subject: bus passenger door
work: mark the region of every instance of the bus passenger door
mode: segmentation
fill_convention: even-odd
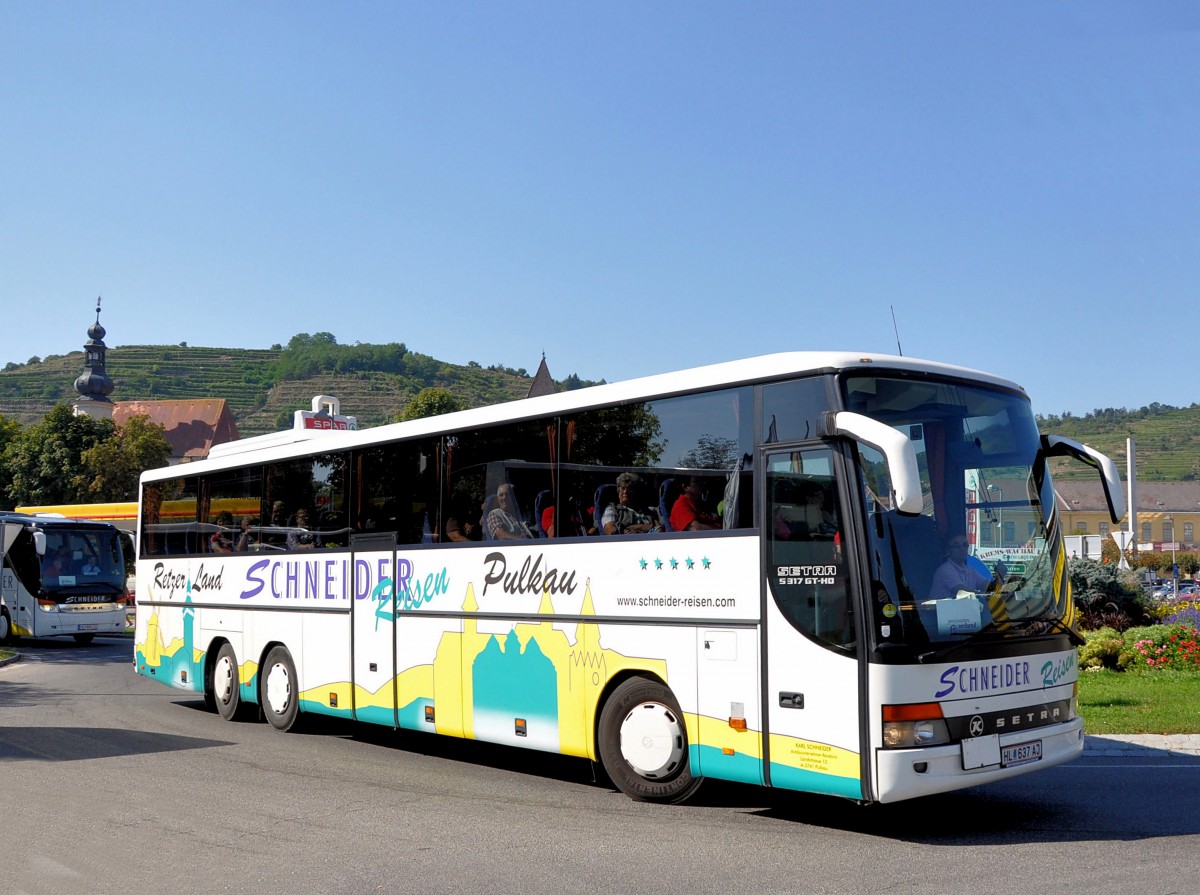
[[[859,799],[863,792],[860,750],[860,675],[850,573],[843,548],[847,533],[837,485],[839,457],[827,446],[806,446],[780,451],[773,445],[762,466],[766,491],[762,504],[767,515],[762,521],[766,586],[766,699],[770,785]]]
[[[396,602],[395,584],[396,552],[395,533],[389,533],[352,536],[352,653],[354,717],[358,720],[395,727],[397,723],[395,678],[396,658],[395,654]]]

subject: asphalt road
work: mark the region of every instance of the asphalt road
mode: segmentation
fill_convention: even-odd
[[[193,698],[133,674],[128,639],[100,639],[87,648],[54,641],[21,641],[22,661],[0,669],[0,823],[6,834],[0,857],[0,892],[25,893],[542,893],[965,893],[1194,893],[1200,890],[1200,758],[1188,755],[1149,761],[1096,756],[1002,784],[890,806],[860,807],[840,800],[708,782],[693,805],[667,807],[634,803],[594,776],[587,761],[327,721],[299,733],[279,734],[261,722],[226,723]]]

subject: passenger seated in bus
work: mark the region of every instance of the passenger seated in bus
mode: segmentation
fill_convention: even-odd
[[[721,528],[720,519],[714,514],[702,510],[701,505],[705,496],[703,483],[698,476],[690,476],[682,486],[682,491],[670,510],[670,525],[674,531],[712,530]]]
[[[585,533],[576,501],[569,499],[563,504],[564,514],[564,523],[560,528],[556,522],[556,509],[552,503],[543,510],[541,518],[541,526],[547,538],[581,536]]]
[[[258,527],[260,520],[258,516],[251,517],[243,517],[241,523],[241,531],[236,543],[235,548],[237,552],[248,552],[258,546],[254,539],[253,530]]]
[[[952,533],[945,538],[944,547],[947,558],[935,571],[928,599],[941,599],[954,598],[960,590],[974,593],[985,593],[996,583],[1002,583],[1008,571],[1002,562],[998,562],[990,576],[982,573],[968,560],[969,545],[965,533]]]
[[[101,574],[101,568],[94,556],[90,555],[85,561],[80,571],[81,574],[86,576],[97,575]]]
[[[49,577],[59,577],[73,574],[74,564],[71,549],[63,543],[56,551],[45,570],[45,575]]]
[[[499,486],[496,493],[495,507],[489,511],[484,521],[488,538],[495,540],[520,540],[533,538],[532,534],[526,524],[521,520],[519,507],[512,484],[505,483]]]
[[[809,537],[824,538],[831,538],[837,534],[838,528],[835,515],[825,508],[825,489],[816,483],[810,483],[804,490],[803,521]]]
[[[217,529],[211,536],[209,540],[211,553],[229,553],[233,551],[233,541],[232,534],[233,518],[230,511],[222,511],[217,516],[215,522]]]
[[[601,526],[605,534],[627,534],[652,532],[658,529],[657,523],[649,512],[639,511],[633,504],[637,498],[641,483],[640,477],[630,471],[619,475],[616,480],[617,501],[608,505],[603,511],[601,518]]]
[[[314,549],[317,545],[316,535],[307,528],[309,515],[307,509],[300,509],[295,513],[294,525],[287,535],[286,542],[288,550],[307,549]]]

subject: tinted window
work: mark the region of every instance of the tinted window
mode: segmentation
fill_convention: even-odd
[[[562,437],[563,491],[590,535],[619,534],[674,530],[671,518],[689,482],[694,482],[683,518],[699,528],[734,528],[752,525],[750,476],[753,454],[752,389],[738,388],[585,411],[564,421]]]
[[[200,552],[204,538],[198,527],[197,479],[193,476],[150,483],[143,489],[141,531],[142,542],[140,554],[150,556],[174,555]]]
[[[771,591],[782,614],[799,630],[822,643],[839,648],[850,648],[856,640],[847,587],[847,569],[842,552],[842,525],[832,451],[821,449],[777,453],[769,456],[766,486],[768,511],[766,524],[770,559],[768,574]]]
[[[439,441],[435,439],[418,442],[393,443],[356,452],[354,462],[356,483],[351,525],[355,533],[394,532],[398,544],[413,544],[433,541],[439,509],[437,475]]]
[[[819,413],[831,409],[826,387],[826,379],[819,377],[803,379],[763,386],[763,442],[768,443],[809,440],[817,437]]]

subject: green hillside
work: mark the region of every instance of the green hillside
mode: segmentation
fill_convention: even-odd
[[[525,397],[533,380],[525,370],[450,364],[409,351],[402,345],[337,345],[328,334],[296,336],[287,348],[252,350],[175,346],[116,346],[107,351],[106,368],[115,385],[112,400],[226,398],[243,438],[290,426],[292,411],[309,408],[313,395],[326,394],[340,398],[343,412],[357,417],[361,427],[375,426],[390,421],[412,395],[429,386],[445,387],[472,407]],[[26,425],[37,421],[56,404],[75,398],[74,381],[83,369],[83,351],[22,365],[9,364],[0,374],[0,414]],[[587,385],[572,374],[559,387]]]
[[[343,412],[356,416],[364,428],[388,422],[422,387],[445,387],[472,407],[525,397],[532,380],[526,370],[476,364],[454,365],[409,350],[401,342],[384,345],[339,345],[330,333],[297,334],[286,347],[254,350],[175,346],[120,346],[108,349],[106,367],[115,384],[113,400],[219,397],[227,399],[243,437],[289,427],[293,410],[308,408],[314,394],[334,395],[341,400]],[[1140,481],[1179,481],[1200,478],[1200,405],[1184,408],[1153,404],[1136,410],[1106,408],[1078,417],[1072,415],[1039,417],[1041,429],[1088,443],[1112,456],[1124,474],[1126,438],[1135,438]],[[0,374],[0,414],[26,425],[35,422],[56,404],[74,398],[73,382],[83,369],[83,351],[22,365],[9,364]],[[1055,460],[1054,473],[1059,478],[1089,478],[1094,474],[1081,464]],[[560,389],[590,385],[572,374],[557,384]]]
[[[1071,416],[1038,418],[1042,430],[1082,441],[1104,452],[1114,460],[1124,476],[1126,465],[1126,439],[1134,438],[1138,480],[1143,481],[1190,481],[1200,477],[1200,405],[1183,408],[1153,404],[1133,411],[1112,408],[1095,411],[1082,417]],[[1093,474],[1079,464],[1072,464],[1068,467],[1054,466],[1055,477],[1083,478]]]

